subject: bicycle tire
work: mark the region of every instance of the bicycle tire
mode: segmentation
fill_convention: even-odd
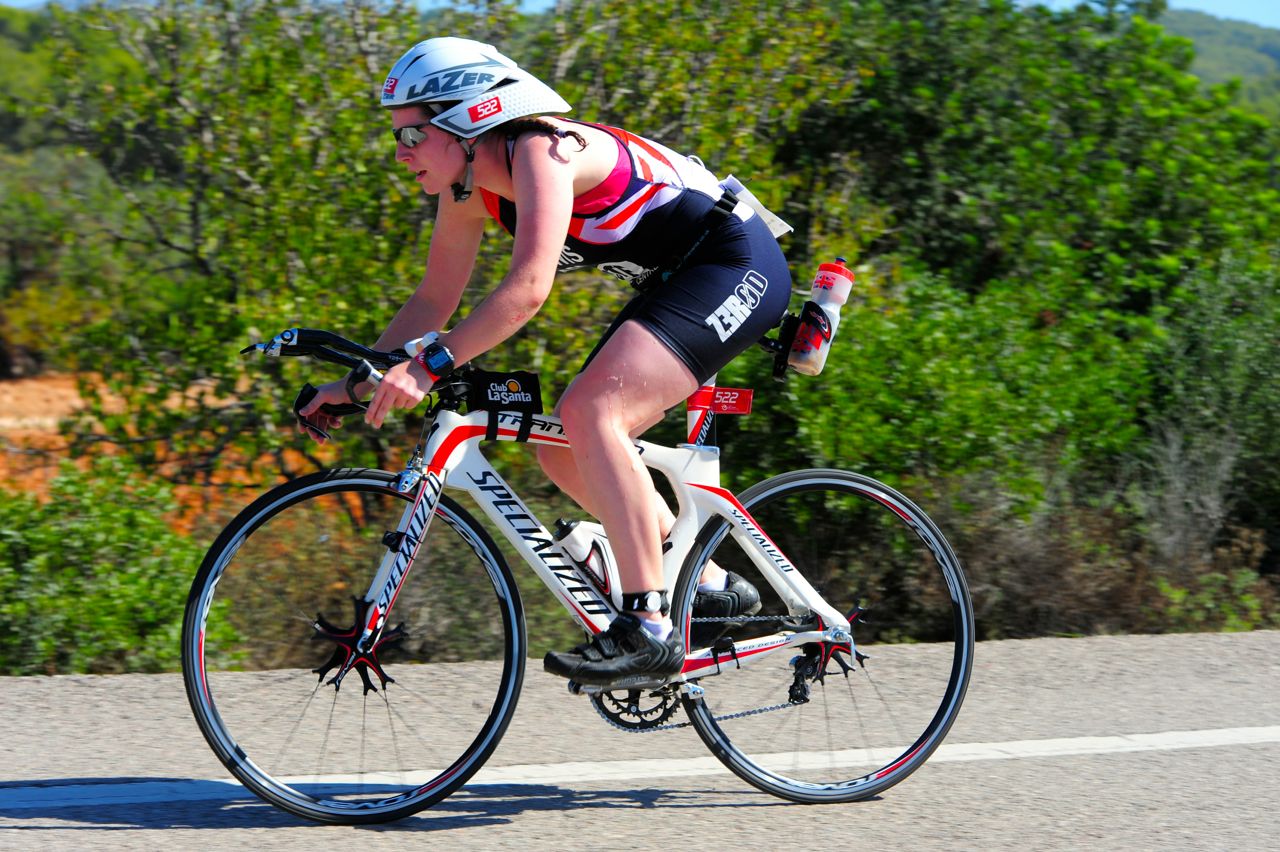
[[[387,549],[386,532],[395,530],[409,498],[392,487],[396,476],[379,470],[341,469],[309,475],[274,488],[243,510],[223,531],[205,557],[193,583],[184,616],[182,658],[186,693],[197,723],[214,753],[232,774],[261,799],[306,819],[333,824],[362,824],[398,820],[439,802],[464,784],[485,762],[505,732],[517,704],[527,655],[524,618],[519,594],[504,558],[486,531],[452,499],[443,495],[382,635],[391,637],[372,654],[387,681],[371,666],[353,668],[340,683],[327,683],[341,667],[324,667],[346,651],[334,636],[360,625],[359,603]]]
[[[806,803],[850,802],[871,797],[902,781],[925,762],[946,736],[960,709],[973,667],[973,610],[960,562],[934,523],[903,495],[868,477],[833,469],[793,471],[762,481],[744,491],[738,499],[802,575],[845,616],[863,607],[851,621],[855,648],[869,657],[863,662],[840,653],[853,672],[824,657],[832,647],[816,643],[736,666],[730,654],[723,655],[717,675],[692,679],[704,692],[683,697],[689,720],[711,752],[736,775],[761,790],[787,800]],[[680,572],[675,593],[675,615],[688,637],[690,608],[703,567],[709,559],[748,578],[760,588],[763,607],[757,619],[731,627],[730,638],[739,641],[789,628],[777,618],[791,614],[728,532],[728,524],[717,517],[703,526]],[[824,678],[798,674],[798,668],[822,660]],[[795,702],[791,690],[799,680],[809,689],[807,702]]]

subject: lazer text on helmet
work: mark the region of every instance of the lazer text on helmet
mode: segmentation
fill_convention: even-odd
[[[412,101],[428,94],[442,94],[457,91],[461,89],[494,82],[495,76],[489,73],[468,72],[461,70],[443,72],[430,78],[418,85],[411,85],[408,91],[406,101]]]

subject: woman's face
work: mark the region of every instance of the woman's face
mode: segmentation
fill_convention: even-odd
[[[416,175],[415,179],[425,193],[435,195],[461,179],[466,163],[465,155],[461,146],[453,136],[429,123],[430,113],[422,107],[417,105],[392,110],[392,128],[396,129],[408,126],[416,127],[426,138],[410,148],[396,141],[396,159]]]

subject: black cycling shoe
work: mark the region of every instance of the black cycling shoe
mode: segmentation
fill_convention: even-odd
[[[760,611],[761,607],[759,592],[750,582],[733,572],[727,572],[726,589],[716,592],[699,592],[695,594],[691,613],[693,618],[706,617],[730,618],[753,615]],[[694,647],[708,647],[726,633],[740,629],[744,623],[739,621],[693,623],[690,633],[690,644]]]
[[[665,642],[657,638],[640,624],[640,619],[628,612],[616,617],[607,630],[568,652],[548,652],[544,659],[544,670],[585,685],[623,686],[664,680],[681,671],[685,655],[680,635],[675,630]]]

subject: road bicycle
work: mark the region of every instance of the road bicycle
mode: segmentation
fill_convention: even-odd
[[[200,730],[226,768],[260,798],[307,819],[352,825],[400,819],[441,801],[467,782],[490,757],[512,718],[521,689],[528,647],[520,592],[502,551],[484,526],[446,491],[464,492],[588,636],[603,631],[618,612],[617,577],[577,563],[483,456],[486,440],[569,446],[560,419],[523,405],[540,395],[529,373],[497,374],[464,368],[433,389],[421,435],[403,471],[336,469],[301,477],[270,490],[242,511],[215,540],[194,580],[184,617],[182,658],[186,691]],[[664,546],[664,570],[677,629],[684,631],[687,653],[682,672],[664,681],[597,687],[568,684],[616,728],[645,734],[690,726],[730,771],[766,793],[801,803],[850,802],[875,795],[909,776],[939,745],[958,715],[973,665],[973,612],[961,564],[934,523],[907,498],[871,478],[834,469],[796,470],[766,479],[736,495],[720,486],[720,451],[706,443],[711,422],[751,391],[704,388],[688,402],[689,439],[673,448],[637,440],[643,462],[666,479],[680,511]],[[407,355],[374,351],[327,332],[295,328],[243,351],[310,356],[355,369],[353,381],[373,380]],[[761,591],[762,608],[752,616],[712,619],[691,613],[699,579],[708,561],[744,576]]]

